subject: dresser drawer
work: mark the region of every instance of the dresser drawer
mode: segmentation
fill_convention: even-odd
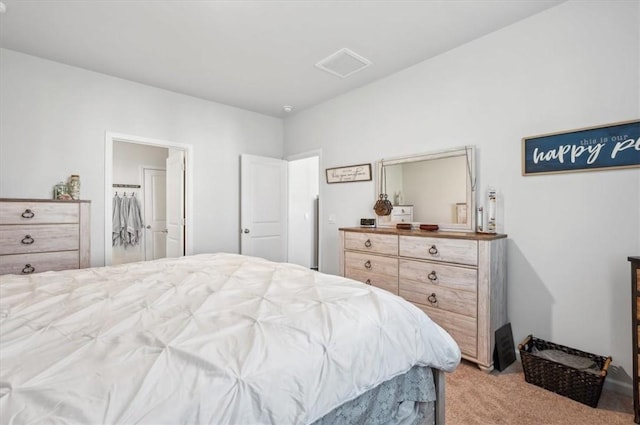
[[[359,281],[388,291],[398,296],[398,280],[397,276],[383,275],[357,269],[346,269],[345,277]]]
[[[75,224],[61,224],[57,225],[20,225],[0,226],[0,255],[12,254],[74,250],[78,250],[79,246],[79,227]]]
[[[55,223],[79,223],[79,208],[77,203],[51,202],[37,202],[22,201],[18,202],[0,202],[0,224],[32,224]]]
[[[0,257],[0,274],[28,274],[28,272],[37,273],[47,271],[53,271],[79,268],[79,251],[65,251],[63,252],[37,253],[33,254],[4,255]]]
[[[463,267],[441,263],[420,261],[401,259],[399,265],[399,277],[401,282],[408,281],[420,284],[430,284],[477,293],[477,271],[475,268]]]
[[[399,256],[408,257],[470,265],[477,265],[478,258],[478,246],[477,241],[473,240],[459,239],[451,239],[411,236],[399,236]]]
[[[355,271],[388,276],[398,279],[398,259],[394,258],[386,257],[364,253],[350,252],[345,252],[345,274]]]
[[[476,319],[466,316],[444,311],[421,305],[416,305],[422,310],[435,322],[448,332],[460,347],[462,354],[474,358],[478,355],[477,323]]]
[[[399,295],[411,302],[430,306],[436,309],[453,312],[471,317],[477,317],[477,298],[476,293],[458,290],[436,286],[436,285],[400,280],[399,289]]]
[[[395,235],[375,234],[369,233],[347,232],[345,234],[345,249],[371,252],[397,256],[398,254],[398,237]]]

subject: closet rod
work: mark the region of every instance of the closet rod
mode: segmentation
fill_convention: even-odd
[[[141,185],[133,184],[114,184],[111,186],[115,187],[122,188],[141,188]]]

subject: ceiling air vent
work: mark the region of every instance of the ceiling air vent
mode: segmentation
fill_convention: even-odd
[[[343,48],[317,63],[315,66],[325,71],[342,78],[345,78],[371,65],[371,61],[346,48]]]

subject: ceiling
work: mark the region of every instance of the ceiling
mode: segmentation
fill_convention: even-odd
[[[331,1],[206,1],[80,0],[66,1],[0,0],[7,8],[0,16],[0,47],[9,49],[137,82],[277,117],[285,117],[418,63],[563,2],[565,0]],[[370,66],[344,79],[321,70],[315,64],[342,48],[347,48],[372,62]],[[283,112],[283,105],[292,105],[292,112]]]

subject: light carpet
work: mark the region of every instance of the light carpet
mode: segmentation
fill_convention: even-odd
[[[628,425],[633,424],[633,399],[604,389],[597,408],[593,408],[526,382],[520,362],[516,362],[502,372],[494,371],[486,374],[474,365],[464,360],[454,372],[446,375],[446,391],[445,408],[447,425],[489,425],[493,424],[520,425],[574,424],[587,425],[598,425],[602,424],[613,425],[621,424]]]

